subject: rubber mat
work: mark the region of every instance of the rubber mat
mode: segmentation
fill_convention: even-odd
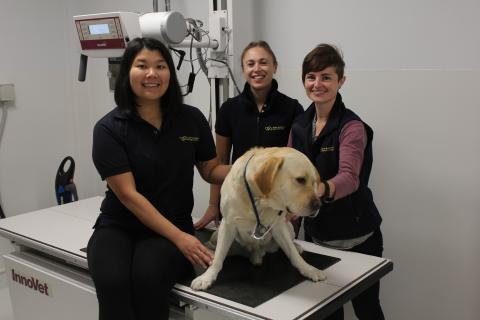
[[[247,257],[236,255],[227,257],[215,283],[205,291],[214,295],[246,305],[251,307],[255,307],[271,299],[285,291],[304,281],[310,281],[300,274],[298,270],[294,268],[282,250],[273,253],[267,254],[264,258],[261,266],[253,266]],[[303,252],[302,257],[310,264],[318,268],[323,270],[336,263],[341,260],[339,258],[308,252]],[[205,271],[201,268],[195,268],[196,277]],[[189,286],[194,277],[181,282],[185,285]]]

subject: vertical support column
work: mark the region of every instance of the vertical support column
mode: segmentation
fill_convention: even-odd
[[[230,51],[231,42],[228,42],[228,48],[225,47],[227,39],[226,32],[224,31],[231,29],[228,19],[229,15],[228,11],[229,7],[228,5],[230,0],[211,0],[209,3],[209,29],[211,37],[219,39],[220,44],[218,50],[209,50],[209,58],[225,61],[230,64],[230,55],[225,53]],[[232,91],[229,87],[230,83],[229,78],[228,66],[222,63],[210,60],[209,62],[208,75],[209,78],[214,79],[214,83],[215,117],[222,103],[228,99]]]
[[[230,65],[231,71],[233,76],[235,76],[235,64],[233,59],[235,58],[234,53],[234,39],[233,34],[235,31],[233,27],[234,20],[233,19],[233,0],[222,0],[225,4],[227,12],[227,18],[229,31],[228,38],[229,39],[228,44],[228,60]],[[229,86],[228,85],[226,96],[231,97],[237,95],[232,79]],[[240,59],[237,56],[236,59]]]

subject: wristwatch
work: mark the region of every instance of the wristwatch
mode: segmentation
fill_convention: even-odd
[[[320,199],[324,204],[333,202],[334,198],[332,197],[330,197],[330,187],[327,181],[322,181],[323,186],[324,184],[324,189],[325,189],[324,193],[321,197]]]

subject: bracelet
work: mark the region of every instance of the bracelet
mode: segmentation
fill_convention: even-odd
[[[217,207],[219,206],[215,204],[209,203],[208,207]]]

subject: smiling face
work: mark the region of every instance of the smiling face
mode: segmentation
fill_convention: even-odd
[[[159,101],[162,96],[164,95],[168,88],[170,80],[170,71],[165,60],[159,51],[155,50],[142,49],[135,58],[131,66],[129,74],[130,83],[132,90],[135,94],[138,105],[143,105]]]
[[[271,54],[263,48],[259,46],[253,47],[247,50],[243,56],[242,63],[243,74],[245,79],[253,90],[257,90],[258,91],[270,88],[273,77],[277,69],[277,66]]]
[[[320,71],[314,72],[310,72],[306,73],[304,80],[304,87],[306,91],[307,96],[318,106],[322,106],[326,105],[328,106],[333,105],[336,97],[337,93],[345,81],[345,77],[339,78],[337,73],[335,67],[331,66]]]

